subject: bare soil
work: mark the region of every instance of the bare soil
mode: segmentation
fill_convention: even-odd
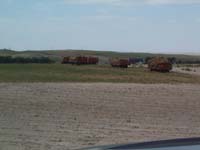
[[[122,84],[100,83],[18,83],[0,83],[0,150],[65,150],[97,145],[134,142],[172,138],[191,137],[195,137],[200,136],[200,85],[184,84],[175,85],[163,84]]]
[[[179,67],[174,67],[173,70],[175,72],[188,74],[195,75],[199,75],[200,77],[200,67],[181,67],[177,68]],[[185,69],[189,69],[190,70],[185,70]]]

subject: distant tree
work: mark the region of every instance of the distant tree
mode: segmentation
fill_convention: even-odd
[[[145,60],[145,64],[148,64],[148,61],[152,59],[154,57],[146,57]]]
[[[168,57],[169,62],[173,64],[177,63],[176,62],[176,57]]]
[[[18,57],[4,56],[0,56],[0,63],[19,63],[23,64],[28,63],[54,63],[54,61],[47,57],[31,57],[33,58],[25,57]]]

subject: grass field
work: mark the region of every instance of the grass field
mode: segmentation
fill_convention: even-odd
[[[122,82],[127,83],[200,83],[200,76],[189,75],[178,73],[173,72],[169,73],[164,73],[150,72],[143,68],[129,68],[127,69],[113,68],[109,66],[84,66],[53,64],[0,64],[0,82],[111,82],[118,83]]]

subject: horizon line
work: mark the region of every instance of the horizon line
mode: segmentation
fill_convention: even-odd
[[[171,55],[169,54],[176,55],[200,55],[200,52],[180,52],[178,53],[174,52],[176,53],[171,52],[167,53],[169,52],[159,52],[153,51],[155,52],[141,51],[130,51],[114,50],[110,50],[94,49],[18,49],[4,48],[0,48],[0,52],[2,50],[9,50],[17,52],[33,51],[71,51],[69,50],[74,51],[86,51],[107,52],[123,53],[140,53],[155,54],[163,54],[167,55],[165,54]]]

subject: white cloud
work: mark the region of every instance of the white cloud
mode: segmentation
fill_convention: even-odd
[[[200,18],[198,18],[197,17],[196,22],[200,23]]]
[[[137,4],[141,4],[158,5],[175,4],[200,4],[200,0],[63,0],[66,2],[64,3],[73,4],[98,4],[115,5],[124,5]]]
[[[122,1],[120,0],[65,0],[66,3],[73,4],[116,4]]]
[[[9,4],[11,4],[15,1],[11,0],[7,0],[5,1]]]
[[[200,4],[200,0],[142,0],[145,2],[151,4]]]
[[[115,21],[120,22],[126,22],[133,23],[139,20],[138,18],[134,17],[121,16],[107,15],[94,15],[92,16],[86,16],[82,17],[83,20],[87,20],[88,22],[88,20],[93,21],[106,21],[117,22]]]

